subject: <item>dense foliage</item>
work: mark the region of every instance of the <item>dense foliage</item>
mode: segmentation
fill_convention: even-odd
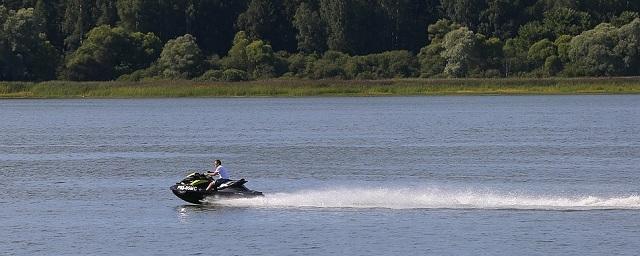
[[[376,79],[402,77],[513,77],[640,75],[640,1],[614,0],[553,1],[545,0],[221,0],[116,0],[0,0],[0,80],[106,80],[193,79],[201,81],[235,81],[281,77],[357,79]]]

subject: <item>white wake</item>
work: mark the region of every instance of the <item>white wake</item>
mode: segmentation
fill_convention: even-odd
[[[514,209],[537,210],[583,210],[606,209],[640,209],[640,196],[636,194],[614,197],[609,197],[590,195],[573,196],[533,195],[518,193],[499,193],[480,191],[457,191],[438,189],[371,189],[362,188],[358,189],[324,189],[303,191],[288,193],[281,193],[267,194],[263,197],[257,198],[224,200],[212,199],[208,202],[218,205],[241,207],[284,208],[374,208],[403,209]]]

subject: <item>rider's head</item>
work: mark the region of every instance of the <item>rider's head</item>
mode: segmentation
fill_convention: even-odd
[[[221,160],[215,160],[214,163],[215,166],[219,166],[222,165]]]

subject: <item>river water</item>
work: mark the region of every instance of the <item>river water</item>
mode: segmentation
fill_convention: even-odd
[[[420,255],[637,255],[640,247],[640,96],[598,96],[507,96],[343,98],[122,99],[106,100],[0,100],[0,179],[5,192],[0,194],[0,255]],[[168,188],[190,171],[209,169],[213,159],[221,159],[234,178],[247,178],[247,187],[266,193],[264,198],[221,201],[212,199],[204,206],[193,206],[175,197]]]

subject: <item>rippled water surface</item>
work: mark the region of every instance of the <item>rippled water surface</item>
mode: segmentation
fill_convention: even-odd
[[[640,242],[640,96],[482,96],[470,97],[308,98],[226,99],[0,100],[0,177],[5,190],[0,196],[0,254],[17,255],[215,255],[367,255],[638,255]],[[173,196],[168,188],[191,170],[205,170],[213,159],[220,158],[235,178],[247,178],[249,188],[265,192],[265,198],[230,200],[209,200],[205,206],[190,205]]]

